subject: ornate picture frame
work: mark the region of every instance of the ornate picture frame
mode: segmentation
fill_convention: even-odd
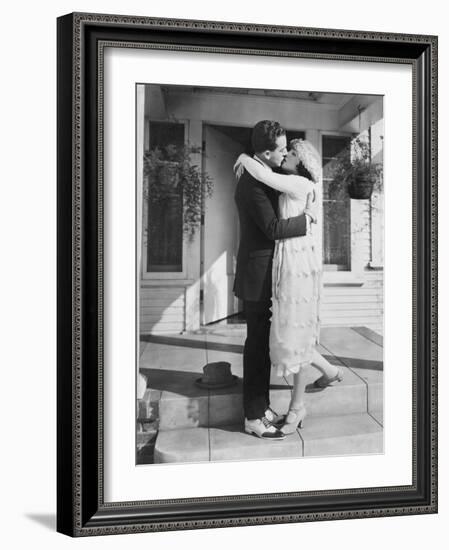
[[[390,34],[356,31],[269,26],[234,23],[75,13],[58,18],[58,337],[58,483],[57,530],[71,536],[80,536],[282,523],[432,513],[437,513],[437,36]],[[408,485],[311,491],[244,494],[195,498],[148,499],[107,502],[104,496],[104,279],[104,216],[103,129],[104,53],[106,47],[234,54],[276,58],[287,57],[408,65],[412,68],[413,141],[412,152],[413,219],[412,374],[412,483]],[[129,364],[130,375],[134,376],[134,364]]]

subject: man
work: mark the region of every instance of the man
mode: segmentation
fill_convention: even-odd
[[[243,401],[245,417],[245,432],[273,441],[286,437],[275,425],[281,419],[270,407],[269,391],[271,364],[269,353],[269,336],[271,311],[272,279],[271,274],[275,240],[302,236],[306,234],[311,220],[308,213],[284,220],[278,219],[278,199],[279,193],[257,180],[245,171],[239,179],[236,189],[235,196],[240,222],[240,240],[234,286],[234,294],[243,301],[247,324],[247,337],[245,343],[243,357]],[[256,124],[252,133],[252,146],[255,153],[254,158],[269,170],[280,167],[287,153],[287,143],[285,131],[277,121],[262,120]]]

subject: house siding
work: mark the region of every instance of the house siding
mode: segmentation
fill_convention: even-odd
[[[322,296],[320,318],[323,327],[350,326],[364,326],[382,334],[383,328],[383,271],[365,271],[364,276],[365,282],[359,286],[343,286],[330,285],[324,287]],[[186,312],[185,287],[176,287],[172,288],[154,287],[148,288],[142,287],[141,292],[140,323],[140,334],[149,334],[180,333],[186,330],[185,319]]]
[[[321,303],[321,318],[322,326],[334,327],[337,326],[364,326],[376,331],[382,333],[383,329],[383,314],[384,310],[383,299],[383,271],[367,271],[363,274],[365,282],[360,286],[325,286]]]
[[[377,225],[373,223],[371,204],[369,200],[351,200],[351,237],[352,241],[351,258],[351,269],[355,280],[361,281],[361,283],[346,284],[333,284],[330,276],[324,286],[320,314],[322,326],[334,327],[339,326],[364,326],[381,333],[383,332],[384,295],[383,288],[383,269],[374,270],[367,268],[373,261],[373,251],[372,247],[373,231],[379,231]]]
[[[185,329],[185,287],[153,287],[141,287],[140,306],[140,333],[145,334],[182,333]]]

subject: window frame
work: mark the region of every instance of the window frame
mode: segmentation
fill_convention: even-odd
[[[322,263],[323,269],[323,286],[362,286],[365,282],[363,271],[360,267],[355,264],[354,259],[354,249],[352,241],[352,235],[354,227],[354,220],[353,211],[356,206],[353,199],[349,199],[350,203],[349,208],[350,213],[349,258],[349,269],[344,270],[332,269],[326,269],[326,266],[332,266],[337,264],[326,264]],[[323,136],[347,137],[353,138],[354,132],[324,130],[319,132],[319,138],[321,162],[323,161]],[[324,256],[324,218],[321,221],[321,227],[323,254]],[[322,188],[322,197],[321,212],[324,212],[324,194]],[[322,184],[324,188],[324,180]]]
[[[352,260],[351,253],[351,234],[352,224],[350,202],[349,205],[349,212],[350,216],[349,223],[349,249],[348,253],[349,261],[349,269],[340,269],[340,264],[324,264],[324,251],[325,249],[324,242],[324,170],[323,169],[322,194],[322,205],[323,217],[322,222],[323,226],[322,230],[323,238],[323,271],[337,273],[346,273],[351,271]],[[323,138],[328,137],[339,137],[344,138],[346,137],[350,139],[353,137],[353,133],[349,132],[329,131],[323,131],[320,133],[321,155],[322,170],[323,168],[323,160],[324,156],[323,151]]]
[[[148,249],[144,229],[142,232],[142,246],[141,269],[141,279],[148,281],[165,279],[178,280],[187,280],[187,252],[188,238],[184,232],[182,232],[182,260],[181,271],[147,271]],[[144,152],[148,151],[149,147],[149,127],[151,122],[164,123],[178,123],[184,125],[184,144],[188,144],[189,128],[189,119],[178,119],[174,121],[156,118],[145,118],[144,139]],[[142,203],[142,228],[148,227],[148,206],[144,200]],[[183,199],[183,210],[185,206]]]

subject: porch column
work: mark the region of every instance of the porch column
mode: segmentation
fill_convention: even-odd
[[[200,277],[201,271],[200,267],[201,257],[201,231],[199,226],[191,241],[187,241],[186,269],[187,267],[186,278],[195,281],[185,288],[185,326],[187,331],[197,330],[200,326]],[[188,123],[188,133],[187,140],[189,146],[201,147],[203,136],[201,120],[194,120],[190,119]],[[202,169],[202,154],[200,153],[191,155],[192,163]]]
[[[136,213],[136,228],[142,228],[143,192],[143,166],[145,122],[144,112],[145,104],[145,85],[137,86],[136,94],[137,112],[136,121],[137,125],[136,132],[136,155],[137,159],[136,174],[136,202],[137,206]],[[136,276],[137,302],[139,309],[139,313],[136,317],[136,346],[139,351],[140,339],[140,305],[141,281],[142,269],[141,265],[142,239],[142,234],[141,230],[136,230],[136,259],[137,263]],[[147,384],[147,379],[139,372],[139,361],[136,362],[137,370],[137,399],[143,398]]]
[[[384,243],[384,191],[375,190],[372,195],[371,202],[371,234],[372,242],[370,267],[379,269],[383,267],[384,259],[383,255]],[[372,162],[383,163],[383,133],[384,135],[383,118],[371,126],[371,144]]]

